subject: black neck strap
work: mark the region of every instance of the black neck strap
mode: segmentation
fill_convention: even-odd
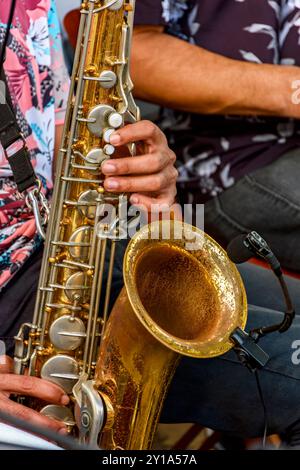
[[[21,132],[14,112],[9,90],[2,62],[0,65],[1,69],[0,76],[2,83],[2,87],[0,87],[0,142],[4,150],[7,159],[12,171],[14,179],[17,185],[19,193],[21,193],[37,185],[37,179],[31,161],[29,152],[24,138]],[[2,50],[6,45],[6,41],[5,41]],[[10,29],[10,23],[6,28]],[[6,55],[2,53],[1,55]]]
[[[30,160],[30,156],[24,137],[23,137],[16,119],[15,115],[12,110],[12,106],[9,105],[8,100],[10,102],[9,91],[4,73],[2,72],[1,77],[2,83],[5,83],[5,96],[1,96],[2,94],[0,90],[1,105],[0,103],[0,141],[4,150],[7,159],[12,171],[14,179],[17,185],[19,192],[23,192],[37,185],[37,178]],[[16,148],[15,152],[12,147]],[[12,151],[10,152],[10,147]]]
[[[23,136],[17,121],[3,65],[4,65],[6,50],[9,43],[10,33],[16,4],[16,0],[11,0],[11,4],[6,32],[0,53],[0,78],[2,81],[2,86],[0,86],[0,140],[6,157],[12,171],[15,182],[20,193],[24,193],[27,206],[32,210],[35,219],[37,232],[45,240],[45,229],[49,215],[49,209],[47,200],[41,191],[41,184],[36,175],[31,162],[30,155],[24,136]]]

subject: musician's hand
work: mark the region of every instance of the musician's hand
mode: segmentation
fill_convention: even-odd
[[[13,374],[12,360],[8,357],[4,356],[0,356],[0,408],[3,412],[8,413],[22,420],[30,422],[37,425],[49,428],[59,433],[66,434],[66,428],[63,423],[42,415],[38,412],[10,400],[10,394],[19,394],[23,396],[28,396],[40,399],[52,404],[63,405],[67,405],[69,401],[69,397],[56,385],[44,380],[28,376],[21,376]]]
[[[167,206],[170,207],[174,204],[176,193],[176,182],[178,174],[174,166],[176,159],[174,152],[168,146],[167,139],[161,130],[150,121],[141,121],[134,124],[128,125],[112,134],[110,141],[116,148],[121,148],[131,143],[138,142],[142,144],[144,153],[135,157],[115,158],[105,162],[102,167],[102,171],[106,175],[105,190],[119,193],[123,192],[131,194],[130,202],[137,206],[142,206],[151,212],[151,205]]]

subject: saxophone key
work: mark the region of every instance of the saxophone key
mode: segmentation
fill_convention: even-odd
[[[107,156],[106,156],[101,148],[92,148],[88,153],[85,158],[85,160],[89,163],[100,165],[107,159]]]
[[[123,122],[123,116],[116,112],[116,111],[112,106],[106,105],[98,105],[91,109],[86,120],[87,126],[91,133],[98,137],[102,137],[103,133],[106,128],[116,126],[114,129],[120,127]]]
[[[81,193],[78,199],[78,210],[79,212],[82,216],[92,220],[95,219],[96,213],[96,208],[98,196],[98,191],[96,190],[88,190]]]
[[[76,273],[71,275],[66,282],[64,286],[62,286],[68,299],[72,302],[76,299],[78,299],[78,303],[85,303],[88,298],[89,298],[90,286],[87,285],[87,277],[85,273],[81,272]]]
[[[111,156],[115,153],[115,147],[109,144],[107,144],[106,146],[105,144],[104,150],[103,148],[105,154],[110,157]]]
[[[64,422],[67,427],[69,434],[72,430],[76,423],[75,422],[74,416],[70,408],[69,408],[65,406],[53,405],[47,405],[39,412],[45,416]]]
[[[108,144],[110,143],[110,139],[111,135],[115,132],[115,129],[113,128],[106,128],[105,130],[104,128],[103,134],[103,138],[104,142],[108,143]]]
[[[114,11],[120,10],[123,6],[124,2],[124,0],[115,0],[112,4],[111,0],[107,0],[106,2],[109,10]],[[111,6],[108,6],[109,5]]]
[[[82,345],[84,340],[86,337],[86,330],[85,326],[83,322],[80,318],[67,315],[61,317],[56,319],[52,324],[49,331],[49,335],[51,342],[55,348],[66,351],[73,351],[77,349]]]
[[[69,248],[69,252],[73,259],[86,263],[88,261],[92,239],[92,229],[89,225],[85,225],[80,227],[74,231],[69,240],[70,245]],[[95,207],[86,207],[86,216],[91,219],[95,218]]]
[[[80,377],[79,372],[79,366],[76,360],[72,357],[65,355],[56,355],[48,359],[44,364],[41,370],[41,376],[42,378],[58,385],[68,394],[72,393],[73,386],[76,384]]]

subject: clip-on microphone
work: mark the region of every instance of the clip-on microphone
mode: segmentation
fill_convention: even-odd
[[[231,336],[232,341],[236,344],[236,350],[241,361],[250,369],[254,370],[258,367],[264,367],[270,358],[257,344],[260,338],[266,335],[277,331],[282,333],[288,330],[292,324],[295,316],[295,312],[281,268],[280,263],[264,239],[256,232],[253,231],[248,234],[240,235],[231,241],[227,249],[227,253],[231,261],[237,264],[243,263],[247,261],[255,255],[264,259],[269,265],[279,281],[284,297],[286,308],[282,322],[278,324],[251,330],[249,334],[245,332],[240,328],[236,329]]]

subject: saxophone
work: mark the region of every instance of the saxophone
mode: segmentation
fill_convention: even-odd
[[[57,383],[70,397],[70,406],[30,404],[45,415],[65,421],[71,433],[79,437],[81,441],[107,449],[150,449],[167,389],[181,354],[198,358],[219,356],[231,348],[230,334],[237,327],[245,327],[247,307],[245,292],[237,270],[220,246],[203,232],[180,221],[158,221],[141,228],[129,243],[124,259],[124,287],[109,316],[116,247],[124,235],[120,216],[127,196],[108,193],[104,190],[101,164],[117,151],[110,143],[110,135],[115,129],[139,119],[139,111],[132,97],[133,85],[128,72],[135,0],[85,0],[81,7],[81,17],[62,143],[56,171],[56,179],[33,321],[22,326],[16,339],[15,372],[22,375],[27,368],[30,374]],[[111,218],[107,218],[107,206],[113,207]],[[134,156],[136,149],[133,144],[128,151]],[[104,276],[106,258],[109,272]]]

